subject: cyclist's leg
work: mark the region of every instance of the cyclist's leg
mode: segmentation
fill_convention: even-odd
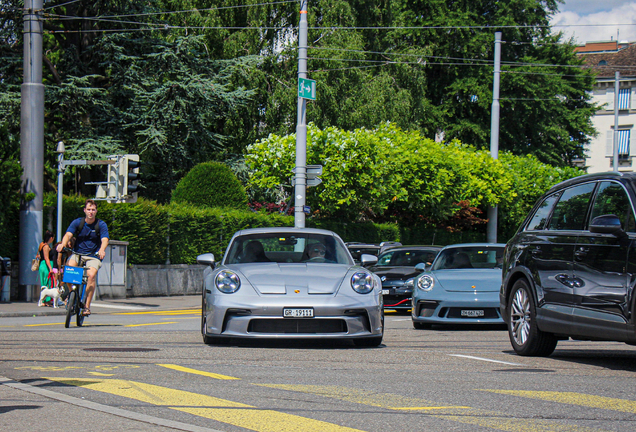
[[[93,267],[89,267],[87,273],[88,279],[86,289],[86,301],[85,306],[90,312],[90,305],[92,301],[95,292],[96,286],[96,278],[98,269]],[[88,262],[87,265],[88,266]]]

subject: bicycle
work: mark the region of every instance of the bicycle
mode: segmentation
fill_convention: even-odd
[[[68,248],[64,248],[65,251],[70,252],[81,257],[77,267],[69,266],[64,266],[64,273],[62,282],[69,284],[71,287],[66,300],[66,311],[65,328],[69,328],[72,315],[76,315],[76,326],[81,327],[86,317],[83,313],[85,307],[86,293],[86,289],[88,278],[87,272],[88,268],[85,266],[87,258],[94,258],[94,255],[77,253]]]

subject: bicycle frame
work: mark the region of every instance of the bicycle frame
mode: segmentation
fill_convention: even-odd
[[[67,298],[67,308],[65,326],[68,329],[72,315],[76,315],[76,323],[78,327],[81,327],[85,318],[83,311],[85,304],[86,289],[88,278],[87,271],[89,267],[85,267],[86,261],[84,257],[80,255],[80,266],[76,267],[72,266],[64,266],[64,274],[62,282],[70,284],[71,290]]]

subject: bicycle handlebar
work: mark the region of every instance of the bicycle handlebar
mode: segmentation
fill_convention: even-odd
[[[77,252],[72,249],[67,247],[63,247],[63,251],[80,256],[81,257],[87,257],[96,258],[98,257],[97,253],[87,254]]]

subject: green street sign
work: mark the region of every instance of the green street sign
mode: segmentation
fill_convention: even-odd
[[[298,97],[307,99],[312,100],[316,100],[316,81],[314,80],[303,78],[299,78],[298,83]]]

